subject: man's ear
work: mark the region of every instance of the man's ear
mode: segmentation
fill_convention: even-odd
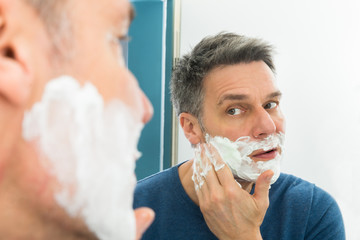
[[[200,125],[196,117],[195,118],[192,114],[186,113],[181,113],[179,116],[179,121],[184,133],[186,138],[188,139],[190,143],[194,145],[200,143],[203,137],[203,134],[201,130]]]
[[[16,34],[13,32],[16,31],[16,24],[8,24],[11,19],[7,13],[6,8],[6,1],[0,1],[0,98],[10,103],[11,104],[20,105],[24,104],[29,95],[30,91],[31,79],[29,72],[21,58],[22,50],[16,40]]]

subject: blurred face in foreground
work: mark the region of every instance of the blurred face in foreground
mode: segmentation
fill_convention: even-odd
[[[68,47],[68,53],[61,50],[65,58],[58,58],[54,50],[53,42],[42,20],[34,9],[21,0],[0,0],[1,25],[0,46],[1,50],[0,71],[0,165],[0,235],[19,239],[32,237],[32,239],[56,239],[135,239],[135,223],[132,208],[132,193],[135,182],[134,163],[137,156],[136,146],[142,125],[152,117],[152,107],[148,100],[140,89],[136,80],[124,65],[119,39],[125,38],[133,15],[132,8],[127,0],[105,0],[69,1],[65,4],[64,13],[68,20],[71,38],[63,43]]]

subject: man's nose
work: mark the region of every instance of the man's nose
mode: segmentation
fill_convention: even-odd
[[[264,108],[258,110],[256,115],[255,116],[254,126],[253,131],[253,137],[258,139],[267,137],[267,136],[276,132],[276,126],[274,121],[270,115]]]
[[[140,90],[142,95],[142,103],[144,107],[144,111],[142,119],[142,121],[145,125],[148,121],[149,122],[153,115],[153,107],[151,103],[144,93]]]

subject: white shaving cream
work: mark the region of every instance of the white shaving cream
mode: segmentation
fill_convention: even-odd
[[[62,189],[54,196],[59,205],[63,207],[71,217],[81,216],[89,228],[102,240],[129,239],[135,239],[135,219],[132,207],[133,193],[136,180],[134,173],[135,165],[135,157],[140,155],[137,149],[137,144],[143,124],[136,121],[128,107],[119,100],[114,100],[105,106],[102,98],[95,87],[90,83],[80,86],[78,81],[68,76],[64,76],[50,81],[46,86],[41,101],[35,104],[31,110],[25,113],[23,124],[23,136],[25,140],[36,143],[39,151],[41,160],[51,166],[51,172],[62,185]]]
[[[273,184],[278,178],[280,174],[280,165],[284,149],[283,145],[284,141],[284,133],[278,133],[276,134],[270,135],[266,138],[260,141],[251,141],[249,136],[240,137],[240,138],[233,142],[227,138],[218,136],[212,137],[206,133],[206,137],[207,144],[201,146],[199,143],[194,149],[193,180],[197,189],[203,185],[204,181],[203,179],[211,168],[211,163],[217,171],[225,166],[217,161],[214,153],[209,145],[213,146],[222,159],[229,167],[235,177],[250,182],[255,182],[260,175],[262,173],[267,170],[272,170],[274,174],[271,180],[270,184]],[[267,151],[278,147],[281,150],[274,159],[266,161],[254,161],[249,157],[254,151],[259,150]],[[202,159],[206,156],[211,161],[209,162]]]

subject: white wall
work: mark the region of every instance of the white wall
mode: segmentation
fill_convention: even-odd
[[[347,239],[360,239],[360,186],[360,124],[360,2],[355,0],[304,0],[298,1],[280,0],[264,1],[254,0],[250,1],[240,0],[182,0],[181,55],[187,52],[206,35],[215,34],[221,31],[232,31],[250,36],[262,38],[274,44],[277,48],[276,63],[279,85],[284,95],[281,105],[287,120],[286,154],[283,163],[283,171],[293,174],[315,183],[326,190],[335,197],[342,210],[347,233]],[[193,157],[190,146],[180,130],[179,134],[178,159],[182,161]]]

